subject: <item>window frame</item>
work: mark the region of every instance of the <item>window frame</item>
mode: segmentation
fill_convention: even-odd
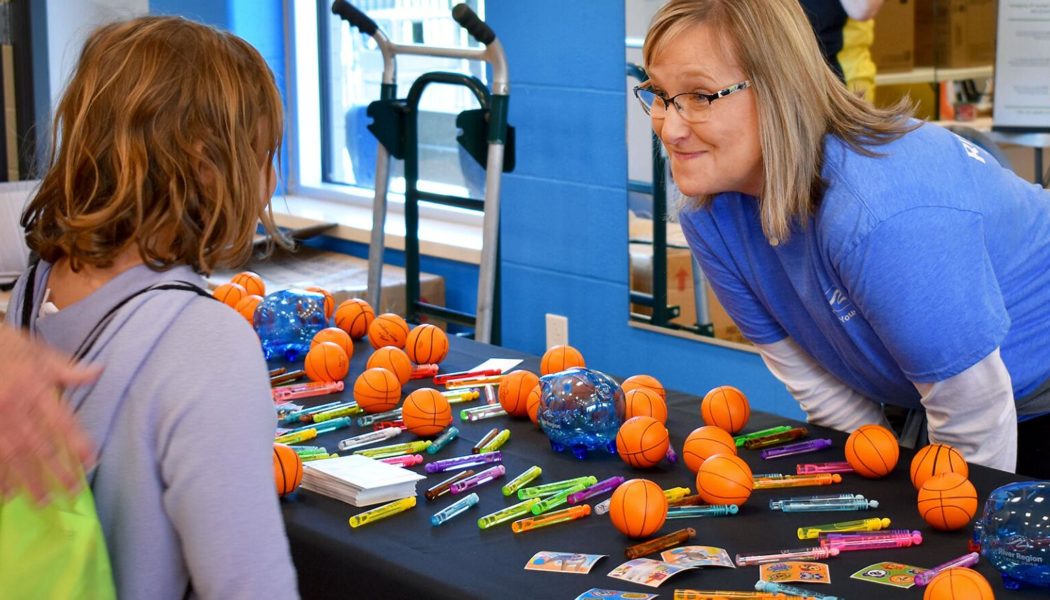
[[[284,36],[286,55],[286,89],[287,103],[285,153],[287,158],[286,199],[275,206],[276,213],[288,212],[299,218],[317,216],[321,219],[339,222],[340,208],[372,211],[375,193],[373,188],[326,182],[323,175],[322,154],[324,119],[321,100],[322,88],[321,81],[323,64],[317,0],[285,0]],[[468,237],[458,242],[450,240],[451,244],[467,248],[480,247],[482,217],[480,213],[421,202],[419,207],[421,238],[432,221],[436,221],[439,229],[447,225],[458,226]],[[387,217],[385,231],[387,236],[404,236],[404,194],[387,190]],[[298,211],[296,204],[310,204],[307,211]],[[477,229],[477,244],[468,234]],[[313,49],[310,53],[302,49],[308,45]],[[388,241],[387,247],[397,246]]]

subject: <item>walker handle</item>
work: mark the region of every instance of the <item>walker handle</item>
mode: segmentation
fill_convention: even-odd
[[[492,29],[483,21],[479,19],[475,12],[466,4],[460,3],[453,8],[452,13],[453,19],[471,34],[471,36],[479,42],[487,46],[495,40],[496,36]]]
[[[363,33],[370,36],[374,36],[378,28],[375,22],[364,13],[345,0],[335,0],[332,5],[331,9],[332,13],[337,15],[350,23],[350,25],[359,29]]]

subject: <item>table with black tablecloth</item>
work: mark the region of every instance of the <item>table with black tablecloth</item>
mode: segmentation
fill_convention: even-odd
[[[459,420],[459,409],[479,403],[453,404],[454,425],[461,431],[459,438],[424,462],[471,453],[472,446],[492,427],[510,428],[511,440],[501,449],[507,477],[477,488],[479,505],[439,527],[431,526],[429,516],[458,498],[450,495],[428,503],[422,492],[453,474],[440,472],[418,483],[418,506],[406,512],[353,530],[347,518],[364,510],[302,489],[281,501],[302,595],[306,598],[521,598],[572,599],[591,587],[654,593],[669,599],[675,588],[751,590],[758,577],[759,567],[693,569],[674,576],[657,589],[608,577],[607,573],[626,560],[624,549],[635,542],[617,531],[603,514],[519,534],[512,533],[509,523],[480,531],[476,519],[519,501],[502,495],[501,485],[534,464],[544,471],[536,484],[589,474],[601,480],[613,475],[650,479],[664,488],[686,486],[695,491],[695,477],[681,461],[644,470],[629,468],[616,455],[594,452],[585,460],[552,451],[545,435],[528,420],[505,416],[470,423]],[[882,560],[929,568],[966,553],[972,526],[956,532],[938,532],[923,522],[916,508],[917,494],[909,480],[908,469],[913,452],[904,448],[896,469],[884,479],[869,480],[847,473],[841,485],[754,492],[736,516],[667,520],[659,534],[691,526],[698,534],[687,544],[723,547],[732,555],[817,545],[815,540],[798,541],[795,530],[800,526],[879,516],[892,519],[892,527],[921,530],[925,540],[920,546],[889,551],[848,552],[829,560],[832,585],[813,586],[823,593],[850,598],[922,598],[923,588],[902,589],[851,579],[850,574]],[[881,502],[878,509],[853,512],[781,513],[768,509],[769,498],[843,492],[858,493]],[[469,369],[492,357],[523,359],[520,367],[539,373],[539,358],[453,337],[450,354],[441,366],[443,372]],[[835,446],[822,452],[765,461],[754,451],[739,451],[755,473],[794,473],[796,463],[843,460],[844,433],[811,427],[811,437],[831,437]],[[586,575],[530,571],[523,569],[530,557],[540,550],[607,555]],[[668,392],[670,442],[678,452],[690,431],[702,425],[697,397]],[[1024,478],[971,464],[970,477],[982,502],[995,487]],[[996,570],[983,559],[976,567],[990,582],[998,598],[1046,598],[1046,590],[1005,591]],[[343,399],[350,399],[352,385],[372,350],[362,341],[357,346]],[[753,413],[743,433],[792,422],[768,413]],[[334,451],[339,440],[364,431],[357,426],[323,435],[314,442]],[[404,392],[433,384],[428,379],[410,382]],[[304,401],[308,405],[334,400],[333,395]],[[407,432],[387,443],[409,441],[415,437]],[[748,387],[728,374],[724,384]],[[590,501],[590,505],[609,497],[608,493]],[[412,470],[425,473],[421,464]]]

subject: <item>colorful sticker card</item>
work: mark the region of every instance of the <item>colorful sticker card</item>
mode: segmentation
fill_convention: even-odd
[[[893,562],[879,562],[864,568],[850,576],[860,580],[907,589],[914,585],[914,576],[927,569]]]
[[[523,569],[531,570],[579,574],[587,574],[598,560],[605,557],[605,555],[598,555],[544,551],[540,551],[530,558]]]
[[[651,587],[658,587],[672,576],[678,573],[696,567],[686,566],[678,566],[663,562],[644,558],[640,558],[623,563],[610,572],[607,576]]]
[[[811,562],[787,561],[785,562],[771,563],[760,565],[760,580],[777,583],[798,582],[831,584],[829,567],[825,563]]]
[[[661,557],[665,562],[679,566],[701,567],[706,566],[719,566],[735,568],[735,565],[726,550],[721,548],[708,546],[681,546],[662,552]]]
[[[630,592],[597,588],[591,588],[578,596],[575,600],[651,600],[657,598],[658,594],[652,594],[637,592]]]

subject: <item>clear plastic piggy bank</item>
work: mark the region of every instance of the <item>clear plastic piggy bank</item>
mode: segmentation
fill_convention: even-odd
[[[985,505],[983,515],[975,525],[974,538],[986,559],[1001,571],[1004,585],[1007,589],[1016,589],[1026,584],[1041,587],[1050,587],[1050,481],[1013,482],[995,489],[990,495]]]
[[[537,415],[539,424],[548,437],[554,450],[560,452],[569,450],[579,459],[585,458],[589,450],[602,449],[615,454],[615,438],[624,418],[625,411],[624,396],[620,387],[614,380],[600,372],[584,368],[572,368],[567,370],[545,376],[540,379],[542,393]]]
[[[305,355],[309,351],[312,337],[327,325],[324,309],[324,295],[297,289],[289,289],[267,295],[259,305],[254,315],[254,327],[261,340],[266,359],[282,358],[289,361],[294,361]]]

